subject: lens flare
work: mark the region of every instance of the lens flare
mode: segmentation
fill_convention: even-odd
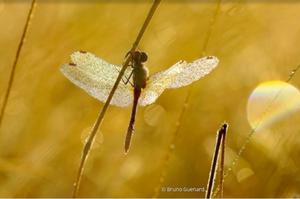
[[[265,128],[295,112],[300,110],[300,93],[298,89],[292,85],[288,83],[281,81],[268,81],[260,84],[254,89],[250,96],[248,100],[247,109],[247,114],[248,120],[252,128],[257,130]]]

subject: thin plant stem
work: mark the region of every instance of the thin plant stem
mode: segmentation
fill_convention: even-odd
[[[108,108],[114,94],[130,61],[130,57],[127,57],[117,78],[104,105],[99,114],[91,132],[90,133],[88,138],[84,146],[79,167],[74,185],[73,193],[72,195],[74,198],[77,197],[83,173],[87,158],[90,152],[91,147],[95,138],[97,132],[102,122],[105,115],[106,111]],[[133,52],[135,51],[153,15],[161,0],[154,0],[153,4],[146,18],[130,51]]]
[[[204,42],[202,49],[202,53],[204,57],[206,55],[206,53],[210,39],[213,32],[214,27],[216,23],[217,19],[221,6],[222,0],[217,0],[217,3],[215,11],[213,16],[210,22],[210,24],[207,32],[206,37],[204,41]]]
[[[13,64],[11,70],[9,78],[7,87],[5,91],[4,97],[1,108],[0,113],[0,127],[1,127],[4,116],[8,101],[12,88],[14,80],[15,74],[16,69],[18,64],[19,58],[22,51],[23,46],[28,33],[30,23],[32,18],[33,18],[33,14],[36,3],[36,0],[32,0],[31,3],[30,7],[26,20],[22,33],[20,41],[18,45],[17,50]]]
[[[253,129],[251,129],[248,135],[245,139],[244,143],[243,143],[235,157],[231,163],[230,167],[227,168],[224,175],[224,179],[227,177],[234,167],[242,154],[245,150],[251,139],[261,125],[263,121],[263,119],[260,119],[257,124]],[[281,94],[282,92],[285,88],[285,86],[278,91],[271,101],[266,107],[263,113],[261,118],[262,118],[269,113],[270,109],[275,102]],[[300,64],[294,68],[291,72],[289,76],[285,82],[288,83],[293,79],[296,74],[300,69]],[[219,186],[216,189],[213,195],[213,197],[215,197],[221,189],[219,184]]]
[[[170,158],[171,158],[172,152],[173,151],[175,147],[175,143],[178,135],[181,128],[181,123],[179,122],[183,121],[185,114],[186,110],[187,112],[188,102],[190,98],[191,92],[188,92],[182,109],[181,110],[178,121],[176,124],[175,130],[173,134],[167,151],[165,156],[164,157],[163,161],[162,170],[160,174],[160,177],[159,182],[154,191],[153,198],[157,198],[159,196],[160,190],[165,178],[166,174],[166,172]]]
[[[186,113],[188,105],[192,91],[192,85],[191,87],[188,91],[187,95],[185,99],[176,124],[175,129],[168,148],[166,154],[163,159],[162,168],[160,175],[159,182],[157,186],[155,187],[154,191],[153,198],[157,198],[159,195],[161,187],[165,179],[166,173],[166,169],[167,171],[169,161],[172,154],[173,148],[174,150],[176,140],[182,126],[182,122]],[[207,32],[206,37],[204,41],[204,43],[202,47],[202,54],[205,55],[208,47],[209,41],[213,32],[213,28],[217,20],[217,17],[220,10],[222,0],[218,0],[216,8]]]
[[[225,136],[226,133],[228,128],[228,124],[224,123],[218,131],[217,135],[215,148],[213,157],[210,171],[207,186],[205,198],[211,198],[211,196],[213,189],[216,175],[218,158],[219,157],[220,145],[222,148],[221,156],[225,155],[224,154],[224,149],[223,147]],[[223,173],[222,175],[223,169],[221,172],[221,176],[223,175]],[[221,168],[222,166],[222,161],[221,162]],[[223,146],[221,146],[222,144]],[[224,162],[223,163],[224,166]],[[224,161],[224,158],[223,160]]]
[[[220,198],[223,198],[223,193],[224,177],[224,168],[225,156],[225,152],[226,138],[228,126],[228,124],[225,125],[227,125],[226,129],[223,133],[223,137],[221,143],[221,152],[220,169],[220,178],[219,182],[220,190]]]

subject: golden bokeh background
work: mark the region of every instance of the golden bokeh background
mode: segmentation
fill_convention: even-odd
[[[159,186],[176,188],[206,187],[214,146],[216,131],[222,122],[226,120],[230,125],[227,139],[225,168],[232,168],[225,180],[224,197],[299,197],[300,191],[300,123],[299,111],[291,112],[267,127],[255,133],[236,163],[231,167],[232,162],[252,130],[247,118],[247,105],[250,94],[260,83],[275,80],[285,81],[291,72],[300,62],[300,11],[300,4],[295,1],[279,1],[223,0],[217,13],[217,1],[176,0],[162,1],[138,48],[147,52],[149,57],[147,65],[152,73],[165,69],[181,59],[191,61],[204,55],[216,55],[220,60],[220,64],[212,73],[189,87],[165,91],[154,105],[139,108],[137,116],[136,129],[130,153],[125,156],[123,152],[123,143],[131,109],[113,107],[109,108],[86,166],[79,195],[83,197],[153,197]],[[69,55],[76,50],[87,50],[114,64],[121,64],[125,54],[131,46],[151,5],[151,1],[66,1],[48,1],[38,0],[23,49],[16,69],[15,78],[0,131],[0,197],[70,197],[79,162],[84,140],[94,122],[103,104],[72,84],[60,73],[59,68],[63,63],[69,62]],[[2,102],[17,48],[19,43],[30,5],[30,1],[0,0],[0,93]],[[205,192],[158,192],[158,197],[203,197]],[[296,88],[300,88],[300,74],[296,74],[290,83]]]

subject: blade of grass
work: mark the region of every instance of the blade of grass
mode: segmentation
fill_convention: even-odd
[[[216,23],[218,15],[220,11],[222,0],[217,0],[216,7],[214,14],[212,18],[207,32],[206,37],[204,41],[204,42],[202,49],[202,53],[204,57],[206,54],[207,49],[211,36],[213,32],[214,27]]]
[[[102,122],[111,100],[116,90],[129,63],[130,59],[128,56],[126,60],[123,65],[121,70],[107,99],[104,105],[99,114],[91,132],[85,144],[83,149],[79,167],[76,179],[74,185],[73,193],[72,196],[75,197],[79,194],[78,193],[83,173],[85,164],[95,137],[98,130]],[[146,18],[130,51],[133,52],[135,51],[148,25],[151,20],[153,15],[161,0],[154,0],[152,7],[151,7]]]
[[[22,33],[20,41],[18,45],[17,50],[15,57],[10,74],[8,83],[7,87],[5,91],[4,97],[1,108],[0,113],[0,127],[1,127],[4,116],[8,101],[10,95],[14,80],[15,74],[16,69],[18,64],[19,59],[23,46],[25,42],[26,37],[28,33],[30,22],[33,17],[33,14],[36,3],[36,0],[32,0],[31,3],[30,7],[26,20]]]
[[[224,176],[224,168],[225,154],[225,150],[226,138],[228,127],[228,124],[225,123],[224,125],[227,125],[226,128],[226,129],[223,133],[223,138],[221,142],[221,152],[220,169],[220,178],[219,182],[220,190],[220,198],[223,198],[223,192]]]
[[[176,124],[175,129],[165,156],[164,157],[162,161],[163,162],[158,185],[155,187],[154,191],[153,198],[157,198],[159,196],[160,190],[165,178],[166,174],[166,172],[170,158],[175,145],[176,140],[181,128],[184,117],[187,110],[188,105],[190,98],[193,86],[194,85],[191,85],[183,104],[179,117]],[[202,54],[205,55],[208,47],[209,41],[213,32],[213,30],[215,23],[216,23],[218,14],[220,10],[222,0],[218,0],[217,3],[215,11],[208,29],[204,43],[202,47]]]
[[[213,157],[207,185],[206,193],[205,198],[211,198],[211,194],[213,190],[216,174],[217,168],[217,164],[219,155],[220,147],[222,147],[221,150],[221,169],[223,165],[224,166],[224,151],[225,144],[224,146],[225,140],[225,136],[228,128],[228,124],[224,123],[218,131],[217,133],[216,142],[214,153]],[[221,177],[223,174],[223,168],[220,172],[221,176],[220,177],[223,181],[223,178]],[[223,187],[221,186],[220,186],[221,188]],[[223,182],[222,183],[223,185]]]
[[[255,133],[262,123],[264,119],[260,119],[255,127],[256,128],[251,129],[243,144],[242,145],[239,150],[235,157],[231,163],[230,167],[227,168],[224,175],[224,179],[228,176],[231,171],[238,161],[240,157],[245,150],[248,144]],[[278,91],[271,101],[266,107],[261,117],[262,118],[269,113],[270,109],[273,105],[274,103],[281,94],[282,92],[285,88],[285,86]],[[300,69],[300,65],[299,65],[294,68],[289,76],[285,82],[287,83],[291,82],[294,77],[296,74]],[[214,198],[218,193],[220,190],[220,184],[216,189],[213,195]]]
[[[171,157],[173,151],[175,147],[175,143],[180,130],[181,125],[181,121],[183,121],[188,106],[188,102],[190,98],[191,92],[188,92],[187,96],[186,96],[184,104],[179,116],[178,121],[176,124],[174,133],[173,134],[165,156],[164,157],[162,161],[163,162],[158,185],[156,186],[154,191],[153,198],[158,198],[160,191],[162,185],[165,179],[166,175],[166,169],[167,171],[169,161]]]

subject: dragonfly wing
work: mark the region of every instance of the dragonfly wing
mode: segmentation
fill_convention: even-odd
[[[143,92],[139,101],[140,105],[145,106],[155,102],[155,101],[162,93],[165,89],[170,88],[176,88],[186,86],[206,75],[212,71],[217,65],[219,61],[218,61],[217,57],[211,56],[201,58],[192,62],[193,63],[188,63],[185,61],[180,61],[175,64],[167,70],[159,72],[151,76],[148,83],[146,88]]]
[[[84,90],[89,94],[94,97],[103,102],[105,102],[117,78],[118,74],[121,69],[120,67],[109,63],[101,59],[90,53],[86,52],[76,52],[71,55],[71,63],[65,64],[61,67],[61,71],[70,81]],[[132,103],[133,97],[133,89],[129,84],[125,85],[121,81],[112,99],[111,104],[122,107],[128,106]],[[129,76],[130,71],[128,69],[125,73]]]
[[[183,64],[176,65],[176,64],[173,66],[178,67],[182,67],[182,72],[175,77],[169,85],[168,88],[177,88],[181,87],[186,86],[198,80],[208,74],[218,65],[219,61],[217,57],[212,56],[208,56],[196,60],[191,63],[184,62],[180,62]]]

